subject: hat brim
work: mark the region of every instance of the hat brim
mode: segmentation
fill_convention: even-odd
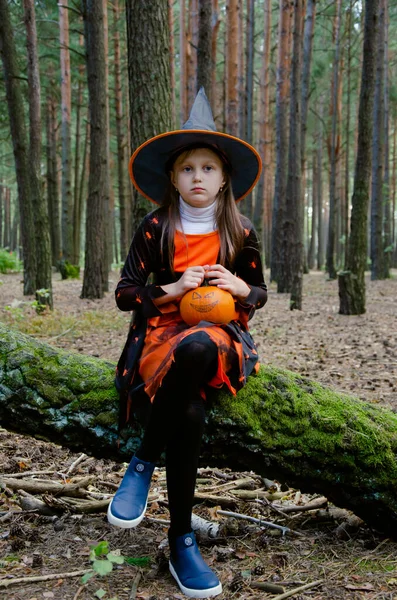
[[[225,133],[192,129],[190,130],[179,130],[163,133],[148,140],[136,149],[129,161],[129,172],[131,180],[138,192],[151,201],[159,205],[163,204],[169,184],[169,176],[166,170],[166,165],[171,156],[183,148],[192,144],[200,143],[213,146],[226,154],[231,167],[231,178],[233,192],[236,202],[241,200],[250,193],[258,181],[261,173],[262,163],[259,153],[248,143],[238,138]]]

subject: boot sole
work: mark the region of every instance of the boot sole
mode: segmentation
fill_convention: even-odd
[[[204,589],[196,590],[198,589],[191,589],[184,586],[180,581],[174,568],[169,561],[169,569],[172,575],[176,581],[181,591],[188,597],[193,598],[197,598],[202,599],[212,597],[222,593],[222,584],[220,583],[216,586],[212,588]]]
[[[126,529],[133,528],[137,526],[144,518],[147,506],[147,501],[143,512],[136,519],[130,520],[121,519],[117,517],[112,514],[111,510],[113,499],[112,499],[108,507],[107,514],[107,519],[109,523],[115,526]]]

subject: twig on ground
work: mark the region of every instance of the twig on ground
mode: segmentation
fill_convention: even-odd
[[[91,571],[89,568],[85,570],[76,571],[72,572],[51,574],[36,576],[15,578],[13,579],[0,579],[0,588],[4,588],[21,583],[28,584],[37,582],[68,578],[83,576],[85,574]]]
[[[56,495],[66,495],[80,497],[85,497],[87,493],[83,488],[92,483],[94,479],[93,477],[87,477],[82,479],[78,483],[70,484],[63,484],[58,482],[50,481],[45,482],[32,480],[15,480],[15,478],[2,478],[1,483],[12,490],[17,490],[21,489],[25,491],[33,494],[50,493]]]
[[[66,472],[66,475],[70,475],[73,471],[81,462],[87,458],[87,454],[83,453],[71,464]]]
[[[322,580],[318,580],[301,586],[294,589],[281,594],[281,595],[276,596],[273,600],[283,600],[303,591],[317,586],[324,582],[323,578]]]
[[[284,593],[284,589],[282,586],[271,583],[258,581],[254,581],[250,583],[249,584],[249,588],[250,587],[254,589],[260,589],[267,592],[274,594],[277,594]]]
[[[282,513],[299,512],[303,512],[318,509],[322,507],[328,503],[328,499],[324,497],[320,497],[313,500],[304,505],[294,505],[276,506]]]
[[[135,578],[130,592],[129,599],[130,600],[135,600],[139,583],[141,578],[141,572],[138,572]]]
[[[227,511],[222,510],[218,510],[217,514],[236,518],[237,519],[241,519],[250,521],[259,525],[277,529],[281,531],[284,536],[287,533],[291,533],[298,536],[303,536],[303,533],[291,529],[287,527],[276,524],[260,519],[246,515],[238,513]]]
[[[50,470],[38,471],[29,471],[14,473],[7,473],[6,476],[8,479],[9,477],[16,478],[21,478],[30,476],[45,475],[49,475],[54,473],[57,471],[54,469]]]
[[[225,496],[218,496],[199,492],[195,492],[194,497],[195,500],[206,501],[213,503],[215,505],[219,505],[228,507],[232,507],[236,505],[237,499]]]
[[[73,598],[73,600],[77,600],[77,599],[81,592],[85,589],[86,585],[87,584],[84,584],[80,586],[76,592]]]

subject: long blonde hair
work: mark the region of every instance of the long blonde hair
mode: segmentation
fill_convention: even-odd
[[[222,163],[225,182],[222,190],[217,193],[216,200],[215,220],[220,239],[220,262],[223,266],[228,265],[233,266],[236,257],[243,247],[244,231],[233,193],[230,172],[227,160],[218,149],[208,144],[193,144],[174,155],[168,163],[167,171],[171,172],[176,160],[180,158],[184,159],[200,148],[207,148],[214,152],[220,159]],[[168,209],[168,223],[162,232],[161,245],[162,250],[167,239],[169,262],[170,266],[173,271],[174,243],[174,238],[177,224],[180,220],[179,201],[179,192],[171,185],[171,179],[164,204]]]

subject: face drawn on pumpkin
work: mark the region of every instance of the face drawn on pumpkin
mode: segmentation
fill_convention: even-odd
[[[189,303],[191,308],[201,313],[209,312],[215,308],[219,303],[219,299],[218,299],[211,303],[202,303],[204,302],[195,303],[191,302]],[[193,291],[192,296],[192,300],[203,300],[210,299],[214,297],[214,291],[212,291],[202,295],[198,291]]]

